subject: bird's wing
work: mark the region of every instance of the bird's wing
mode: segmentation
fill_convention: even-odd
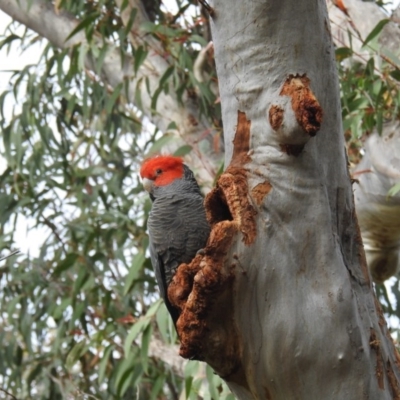
[[[185,200],[177,196],[170,196],[162,198],[157,198],[154,202],[149,218],[148,223],[151,259],[160,293],[175,323],[179,315],[178,311],[170,304],[168,297],[168,286],[177,268],[184,257],[186,249],[187,231],[185,228],[185,219],[182,215],[182,208],[185,208]]]
[[[160,295],[164,300],[167,296],[167,288],[165,275],[165,271],[162,259],[159,256],[157,252],[153,242],[150,235],[149,245],[151,260],[152,265],[155,273],[156,281],[158,285],[160,293]]]
[[[172,318],[175,326],[177,320],[179,317],[179,311],[174,307],[173,307],[168,298],[167,291],[168,287],[165,275],[165,269],[162,258],[158,255],[150,236],[150,243],[149,241],[150,248],[150,252],[151,260],[155,274],[156,280],[160,291],[160,295],[164,301],[165,304]]]
[[[185,209],[187,208],[186,199],[178,196],[170,196],[167,198],[158,198],[153,204],[148,223],[149,234],[153,243],[155,251],[162,259],[164,265],[170,268],[178,266],[173,264],[179,262],[184,256],[188,230],[186,224],[190,221],[186,217]],[[169,276],[167,272],[166,277],[168,281]]]
[[[167,294],[168,286],[172,279],[178,266],[184,262],[190,262],[194,257],[197,251],[205,245],[208,237],[210,228],[206,220],[202,197],[199,195],[190,195],[180,194],[156,199],[153,204],[152,210],[149,217],[148,225],[150,240],[150,246],[152,262],[160,292],[170,312],[172,307],[169,302]]]

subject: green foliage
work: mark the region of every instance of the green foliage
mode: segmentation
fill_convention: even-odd
[[[370,32],[366,38],[363,43],[363,46],[366,46],[368,44],[379,35],[384,27],[390,20],[388,19],[381,19],[383,20],[379,21],[372,31]]]
[[[336,57],[338,68],[341,92],[343,126],[347,143],[350,162],[357,163],[361,158],[359,151],[364,139],[375,130],[381,134],[384,122],[399,118],[400,94],[399,88],[400,74],[399,70],[400,60],[393,54],[379,44],[379,38],[382,31],[390,20],[384,19],[377,24],[364,41],[361,49],[356,51],[351,47],[341,47],[336,49]],[[352,35],[348,33],[351,43],[353,40]]]
[[[393,186],[392,186],[388,192],[388,196],[394,196],[398,193],[400,192],[400,183],[397,183]]]
[[[350,68],[339,62],[339,73],[341,85],[341,91],[343,124],[344,130],[351,132],[352,139],[359,139],[376,129],[381,133],[383,121],[398,117],[398,108],[399,100],[398,83],[394,81],[391,75],[392,69],[387,65],[386,69],[380,70],[376,67],[374,58],[372,56],[365,66],[355,61]]]
[[[38,47],[39,38],[29,31],[21,32],[16,22],[6,29],[0,43],[2,52],[35,46],[41,50],[40,61],[12,72],[8,89],[0,94],[0,154],[6,166],[0,168],[0,203],[2,207],[0,230],[0,255],[6,255],[19,244],[18,232],[26,226],[35,234],[32,253],[21,253],[2,260],[0,266],[1,309],[0,326],[0,388],[22,399],[134,399],[176,399],[181,392],[194,399],[200,391],[207,398],[208,386],[200,362],[191,362],[198,373],[188,391],[185,376],[169,366],[168,360],[148,355],[154,336],[167,347],[177,343],[176,332],[164,305],[159,301],[153,273],[147,250],[146,222],[150,206],[149,198],[143,191],[138,175],[139,164],[147,154],[156,153],[175,138],[142,124],[141,98],[134,106],[127,100],[128,81],[112,87],[101,79],[101,69],[110,46],[116,46],[123,58],[133,56],[132,73],[138,73],[152,50],[146,41],[134,46],[128,38],[136,13],[133,9],[128,25],[124,26],[119,8],[114,1],[80,2],[64,0],[56,4],[58,11],[65,10],[80,20],[70,35],[71,40],[83,33],[87,40],[65,51],[45,43]],[[191,4],[179,2],[175,17],[148,2],[144,5],[153,15],[144,28],[164,52],[169,65],[159,79],[159,87],[152,91],[152,110],[156,113],[159,94],[176,91],[181,102],[189,94],[208,119],[215,100],[206,83],[201,86],[193,77],[193,62],[199,50],[209,39],[204,39],[204,21],[197,10],[189,16],[183,15]],[[221,400],[229,393],[221,380],[213,379],[213,393],[221,393]],[[192,145],[182,145],[175,154],[186,155],[192,151]],[[94,57],[93,69],[87,70],[86,55]],[[178,129],[172,121],[169,129]]]

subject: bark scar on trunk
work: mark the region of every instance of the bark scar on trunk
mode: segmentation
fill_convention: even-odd
[[[309,86],[311,80],[305,75],[300,75],[290,75],[285,82],[280,93],[281,96],[288,95],[291,99],[292,108],[295,114],[296,119],[301,128],[311,137],[316,135],[320,128],[322,122],[323,112],[322,108],[319,103],[314,94]]]
[[[390,360],[388,360],[386,370],[390,387],[392,392],[393,398],[395,400],[400,400],[400,390],[398,385],[398,381],[392,367]]]
[[[215,221],[220,220],[221,207],[215,207],[215,204],[225,205],[228,210],[224,213],[232,216],[232,221],[236,224],[237,228],[243,235],[243,242],[247,245],[251,245],[254,241],[256,237],[256,222],[255,217],[257,213],[250,201],[249,194],[249,189],[247,179],[247,172],[245,165],[251,161],[250,152],[250,139],[251,121],[247,119],[246,114],[239,110],[236,131],[233,143],[234,146],[232,158],[230,164],[226,170],[220,177],[215,187],[206,198],[205,204],[207,216],[211,224]]]
[[[180,355],[185,358],[202,360],[210,364],[219,375],[225,379],[239,383],[244,387],[248,387],[241,362],[241,348],[233,313],[233,293],[234,269],[237,263],[232,261],[228,255],[237,241],[241,239],[247,245],[251,245],[256,239],[256,211],[251,203],[245,166],[250,160],[250,135],[251,121],[247,120],[245,113],[238,110],[238,122],[235,136],[233,156],[230,165],[220,177],[215,188],[206,196],[205,203],[207,217],[212,229],[206,247],[194,259],[190,264],[180,264],[168,290],[168,297],[173,305],[182,311],[176,325],[181,342]],[[260,188],[259,200],[269,192],[269,184]]]
[[[383,361],[381,352],[380,347],[380,342],[377,338],[377,336],[373,328],[371,328],[370,331],[370,345],[371,349],[374,349],[376,353],[376,365],[375,372],[378,383],[379,388],[383,390],[384,390],[384,372]]]
[[[276,131],[280,128],[283,122],[284,112],[283,108],[277,105],[272,105],[269,110],[269,121],[272,128]]]
[[[272,185],[267,181],[266,181],[256,185],[251,191],[252,196],[258,206],[260,206],[261,205],[263,201],[265,196],[269,193],[272,188]]]
[[[393,399],[400,400],[400,390],[397,377],[390,359],[387,359],[386,365],[386,369],[384,369],[384,362],[381,349],[380,348],[380,342],[375,331],[372,327],[370,330],[370,341],[369,343],[370,347],[376,351],[376,357],[377,361],[376,368],[376,375],[378,382],[379,388],[383,390],[384,388],[384,372],[385,372],[393,395]],[[400,356],[394,344],[393,339],[388,330],[386,324],[383,314],[382,308],[376,296],[374,294],[374,301],[376,310],[379,318],[378,323],[381,330],[382,334],[386,334],[389,343],[391,344],[393,353],[395,358],[394,362],[397,372],[400,364]]]

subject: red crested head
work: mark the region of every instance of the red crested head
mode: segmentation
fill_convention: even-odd
[[[150,180],[156,186],[164,186],[168,185],[176,179],[181,179],[184,175],[183,161],[181,157],[167,156],[157,156],[148,159],[144,161],[141,167],[140,172],[142,179]]]

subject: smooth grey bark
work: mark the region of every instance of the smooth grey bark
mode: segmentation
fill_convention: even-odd
[[[362,234],[366,256],[373,279],[377,282],[381,283],[398,272],[400,264],[399,258],[400,248],[400,192],[393,196],[388,196],[388,192],[395,184],[400,182],[400,122],[395,122],[384,125],[382,137],[376,132],[368,138],[365,147],[365,155],[352,174],[357,181],[354,187],[354,193],[358,217]]]
[[[237,348],[240,358],[239,371],[225,378],[238,399],[387,399],[400,398],[396,352],[374,294],[367,270],[355,213],[351,182],[347,167],[341,120],[338,82],[326,3],[322,0],[266,0],[253,2],[214,0],[212,28],[222,105],[226,148],[226,166],[238,150],[235,146],[243,139],[243,112],[250,127],[250,148],[240,167],[247,174],[248,196],[256,212],[256,236],[253,242],[246,244],[242,229],[235,239],[224,264],[226,268],[234,268],[233,311],[239,344]],[[306,124],[313,124],[319,106],[323,112],[322,125],[317,133]],[[258,188],[271,186],[260,199]],[[234,219],[233,223],[240,225],[243,221]],[[237,169],[239,161],[233,157]]]

